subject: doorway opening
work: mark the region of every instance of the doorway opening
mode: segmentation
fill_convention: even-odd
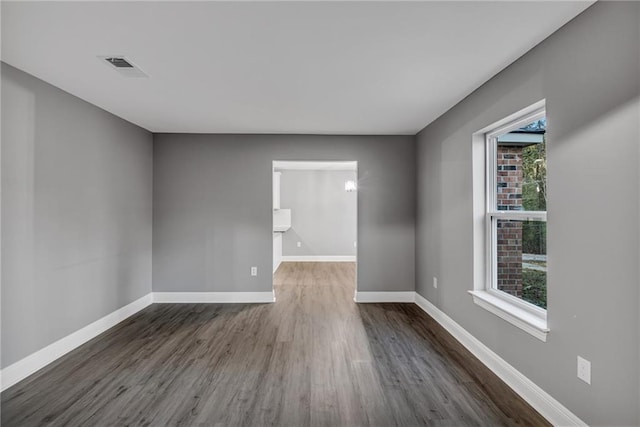
[[[273,197],[273,290],[277,300],[286,293],[317,292],[319,287],[324,287],[326,292],[343,293],[350,302],[357,289],[358,203],[358,176],[357,161],[273,161],[272,167]]]

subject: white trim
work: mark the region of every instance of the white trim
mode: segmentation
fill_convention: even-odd
[[[354,298],[354,301],[358,303],[411,303],[415,302],[415,292],[411,291],[391,292],[384,292],[386,291],[378,292],[356,291]]]
[[[415,292],[356,292],[354,300],[358,302],[413,302],[435,320],[486,366],[551,423],[558,426],[587,426],[584,422],[560,403],[504,360],[422,296]],[[5,390],[112,327],[153,303],[174,302],[275,302],[275,293],[269,292],[156,292],[150,293],[98,320],[7,367],[0,371],[1,391]]]
[[[546,99],[543,99],[531,105],[520,110],[477,131],[477,133],[488,134],[486,133],[497,134],[506,133],[530,122],[534,120],[536,116],[546,109]]]
[[[568,409],[486,346],[434,305],[416,292],[415,299],[419,307],[435,320],[486,366],[552,424],[556,426],[586,426],[588,425]]]
[[[486,291],[468,291],[473,297],[474,303],[512,324],[542,341],[546,342],[547,335],[549,331],[546,320],[546,314],[543,318],[532,312],[519,307],[513,303],[497,297]]]
[[[283,238],[282,233],[273,233],[273,249],[272,253],[273,259],[273,273],[275,273],[279,267],[282,262],[282,244]]]
[[[356,262],[356,256],[282,256],[282,262]]]
[[[273,168],[281,170],[325,170],[348,171],[357,171],[357,161],[273,161]]]
[[[5,368],[1,372],[1,388],[3,392],[10,387],[51,363],[57,359],[97,336],[148,306],[152,304],[152,294],[150,293],[135,301],[105,316],[82,328],[37,351]]]
[[[156,303],[272,303],[276,300],[274,291],[268,291],[266,292],[153,292],[153,302]]]
[[[474,303],[544,342],[549,331],[547,323],[547,310],[507,294],[497,289],[498,276],[497,261],[497,220],[547,221],[547,211],[505,211],[497,210],[497,137],[545,116],[545,99],[536,103],[497,122],[477,132],[472,135],[474,184],[473,189],[473,200],[474,278],[472,294]]]
[[[487,213],[489,215],[493,218],[503,220],[509,220],[532,221],[538,221],[547,222],[547,211],[499,211],[495,210]]]
[[[1,370],[0,375],[1,390],[4,391],[73,350],[150,305],[154,303],[270,303],[275,302],[275,292],[156,292],[150,293],[123,307],[66,336]]]

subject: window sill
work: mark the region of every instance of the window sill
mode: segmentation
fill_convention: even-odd
[[[477,290],[468,292],[473,296],[474,303],[503,319],[546,343],[546,338],[549,331],[546,319],[542,317],[517,306],[504,299],[497,297],[486,291]]]

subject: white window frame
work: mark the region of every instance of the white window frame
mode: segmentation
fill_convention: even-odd
[[[474,134],[475,153],[478,158],[474,160],[474,170],[481,166],[485,176],[473,175],[483,179],[482,185],[474,184],[474,198],[483,197],[482,203],[474,203],[474,208],[476,220],[474,234],[477,240],[484,240],[482,245],[475,244],[475,277],[474,290],[470,292],[475,303],[541,340],[545,341],[549,330],[547,324],[547,310],[497,289],[497,220],[547,221],[547,211],[506,211],[497,209],[497,141],[498,137],[544,117],[546,113],[544,101],[540,102]],[[479,157],[480,149],[484,155]]]

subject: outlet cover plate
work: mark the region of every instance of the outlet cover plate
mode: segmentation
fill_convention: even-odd
[[[591,384],[591,362],[579,356],[577,358],[577,374],[578,378],[588,384]]]

